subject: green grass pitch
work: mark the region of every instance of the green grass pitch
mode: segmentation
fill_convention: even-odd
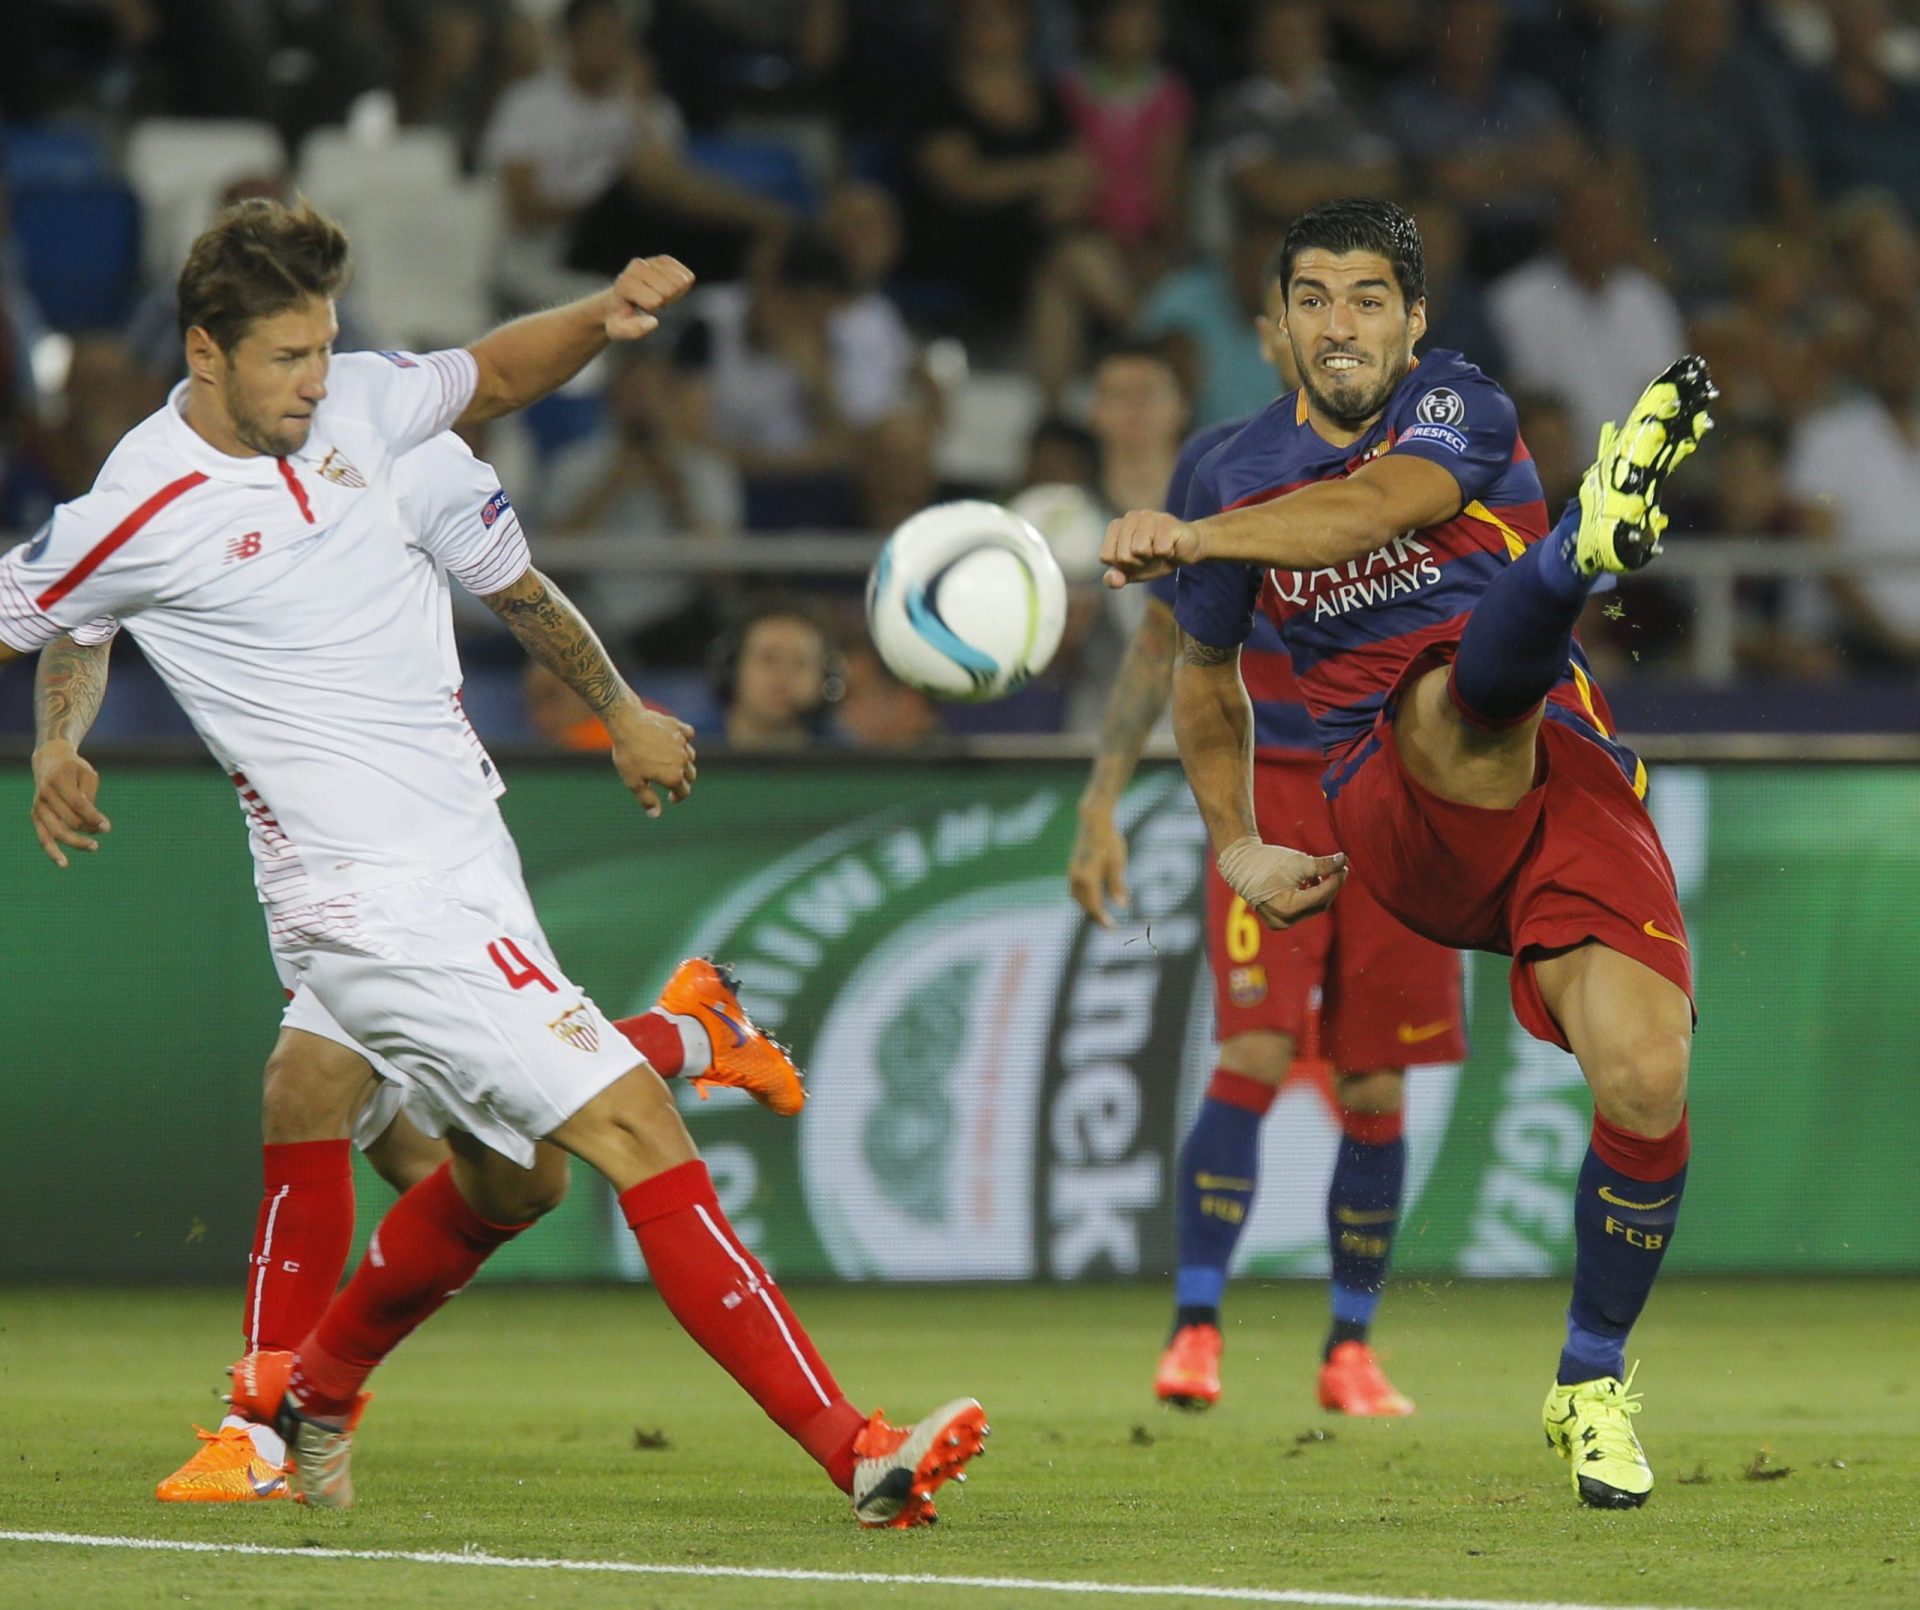
[[[1647,1409],[1638,1422],[1659,1482],[1642,1512],[1584,1511],[1538,1429],[1565,1293],[1559,1284],[1402,1285],[1389,1293],[1380,1338],[1396,1381],[1421,1403],[1408,1423],[1346,1423],[1320,1413],[1311,1396],[1323,1297],[1313,1284],[1241,1284],[1231,1295],[1224,1404],[1203,1417],[1161,1410],[1149,1390],[1168,1303],[1158,1287],[801,1289],[791,1295],[851,1395],[905,1418],[961,1391],[984,1399],[996,1433],[969,1486],[944,1492],[940,1527],[916,1534],[862,1533],[815,1468],[683,1337],[648,1290],[476,1289],[448,1307],[383,1369],[355,1454],[361,1506],[341,1515],[289,1505],[159,1506],[150,1488],[191,1449],[189,1422],[217,1423],[214,1389],[236,1340],[237,1293],[0,1291],[0,1530],[168,1539],[842,1572],[904,1573],[1599,1606],[1920,1606],[1920,1286],[1912,1281],[1667,1281],[1635,1339]],[[149,1552],[0,1541],[0,1606],[94,1607],[673,1606],[1063,1605],[1107,1602],[1020,1589],[588,1574],[404,1562]],[[1160,1595],[1120,1603],[1206,1603]]]

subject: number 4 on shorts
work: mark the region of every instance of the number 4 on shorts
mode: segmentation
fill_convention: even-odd
[[[512,989],[518,990],[536,982],[549,993],[557,993],[557,986],[531,961],[524,954],[512,938],[503,937],[488,944],[488,954]]]

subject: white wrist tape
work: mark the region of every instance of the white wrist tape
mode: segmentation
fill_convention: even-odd
[[[1227,846],[1217,857],[1217,867],[1223,879],[1252,909],[1259,910],[1297,887],[1301,876],[1301,859],[1298,853],[1285,847],[1265,844],[1256,836],[1248,835]]]

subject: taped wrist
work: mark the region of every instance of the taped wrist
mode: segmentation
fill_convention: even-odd
[[[1223,880],[1252,908],[1259,910],[1294,889],[1299,882],[1299,866],[1295,853],[1285,847],[1265,844],[1256,835],[1247,835],[1227,846],[1219,855],[1216,863]]]

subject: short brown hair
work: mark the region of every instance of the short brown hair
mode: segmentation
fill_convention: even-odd
[[[351,271],[349,242],[341,227],[302,197],[295,208],[271,199],[249,198],[225,209],[194,242],[177,284],[178,323],[183,336],[194,327],[204,328],[222,350],[230,353],[256,321],[292,309],[312,297],[336,298],[345,288]]]

